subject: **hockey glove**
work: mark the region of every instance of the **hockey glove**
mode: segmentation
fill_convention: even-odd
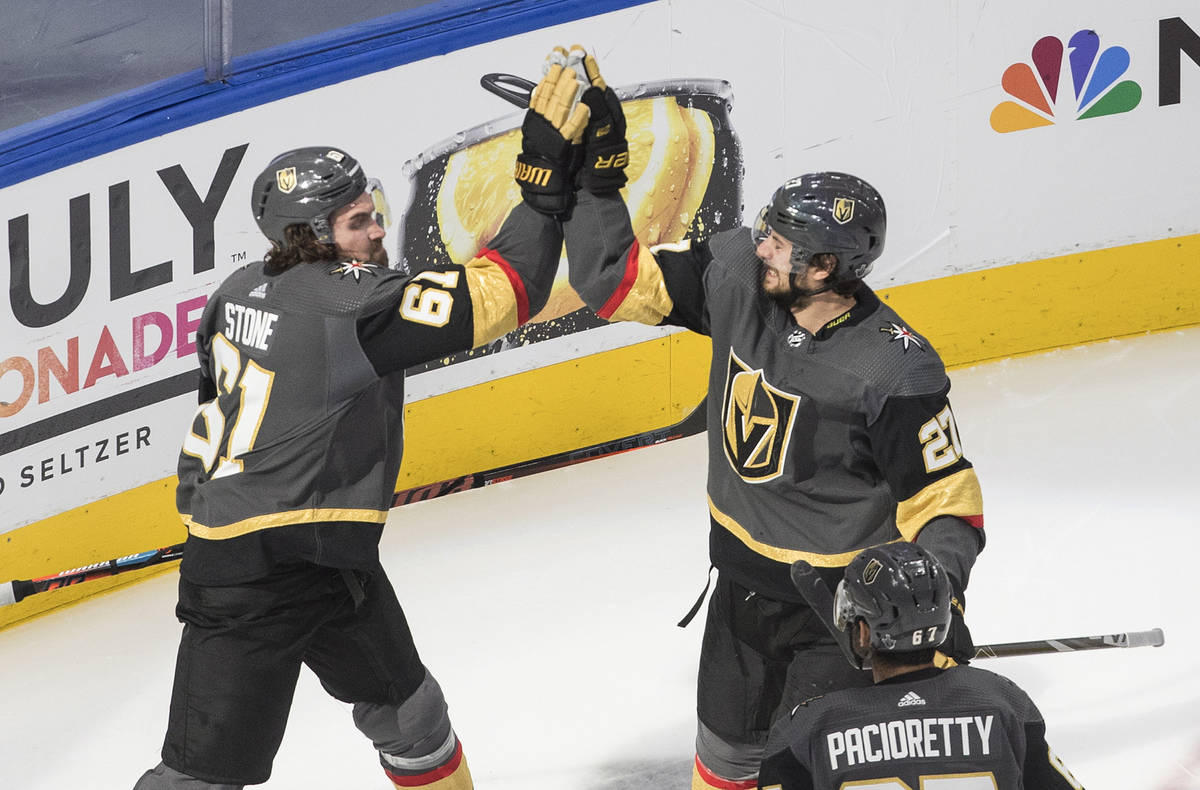
[[[582,50],[575,49],[570,53],[557,46],[547,59],[543,78],[531,93],[530,104],[522,126],[522,152],[517,156],[514,176],[526,203],[539,212],[553,216],[564,216],[572,205],[575,172],[579,165],[582,148],[578,145],[588,118],[588,108],[578,100],[585,87],[581,77]]]
[[[590,119],[583,137],[584,153],[584,163],[579,175],[580,187],[594,194],[602,194],[614,192],[624,186],[627,180],[625,170],[628,160],[628,146],[626,138],[626,122],[620,100],[601,76],[594,56],[588,54],[583,62],[590,87],[584,92],[582,100],[590,109]]]
[[[937,666],[966,665],[974,658],[975,648],[971,635],[964,618],[963,595],[956,592],[951,600],[951,619],[948,636],[938,649],[939,655],[934,659]],[[944,659],[951,659],[953,664],[949,661]]]

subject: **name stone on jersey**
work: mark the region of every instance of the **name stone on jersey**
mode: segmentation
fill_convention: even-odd
[[[263,351],[268,351],[272,340],[275,326],[280,315],[233,302],[226,302],[224,306],[224,328],[222,334],[233,343]]]

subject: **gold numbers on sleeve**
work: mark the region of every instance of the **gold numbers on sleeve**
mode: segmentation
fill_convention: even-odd
[[[252,360],[243,361],[239,350],[220,333],[213,338],[212,353],[217,369],[218,397],[199,406],[196,416],[204,421],[204,437],[190,430],[185,438],[182,449],[184,453],[199,458],[214,479],[241,472],[244,467],[239,457],[252,450],[266,410],[273,384],[274,374],[264,369]],[[238,403],[225,454],[219,457],[221,444],[226,433],[226,418],[220,406],[221,398],[238,396]]]
[[[400,315],[407,320],[435,327],[445,326],[449,322],[454,300],[451,290],[458,285],[459,271],[425,271],[413,277],[403,291],[399,311]]]
[[[938,414],[919,429],[918,438],[923,447],[923,457],[926,471],[931,473],[949,467],[958,461],[963,455],[954,418],[948,404]]]

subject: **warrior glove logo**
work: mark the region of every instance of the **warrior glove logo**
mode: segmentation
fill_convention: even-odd
[[[731,349],[723,408],[723,444],[728,462],[737,474],[749,483],[760,483],[775,479],[782,473],[799,403],[800,396],[781,391],[768,383],[761,370],[753,370],[740,361]]]
[[[297,182],[296,167],[289,167],[276,171],[276,180],[279,190],[285,194],[290,193],[295,189]]]
[[[628,152],[623,151],[619,153],[613,154],[606,156],[602,155],[598,155],[593,165],[594,169],[604,169],[623,168],[627,166],[628,162]]]
[[[532,166],[518,160],[515,167],[514,177],[516,181],[523,182],[533,185],[544,187],[548,186],[552,173],[551,169]]]

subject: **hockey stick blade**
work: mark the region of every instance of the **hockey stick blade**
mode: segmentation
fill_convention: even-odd
[[[808,606],[815,612],[834,640],[849,663],[857,668],[861,666],[861,662],[855,656],[849,643],[848,633],[837,628],[833,618],[834,601],[833,594],[816,569],[805,560],[797,560],[790,566],[790,577],[794,586],[803,597]]]
[[[513,75],[501,73],[489,73],[480,78],[481,87],[519,108],[524,109],[528,108],[532,90],[537,85],[534,81]]]
[[[1148,630],[1089,636],[977,645],[975,659],[1031,655],[1114,648],[1159,647],[1165,644],[1165,636],[1161,627]]]
[[[183,551],[183,543],[163,548],[138,553],[56,573],[48,576],[25,580],[14,580],[0,585],[0,606],[15,604],[34,594],[107,577],[180,559]]]

